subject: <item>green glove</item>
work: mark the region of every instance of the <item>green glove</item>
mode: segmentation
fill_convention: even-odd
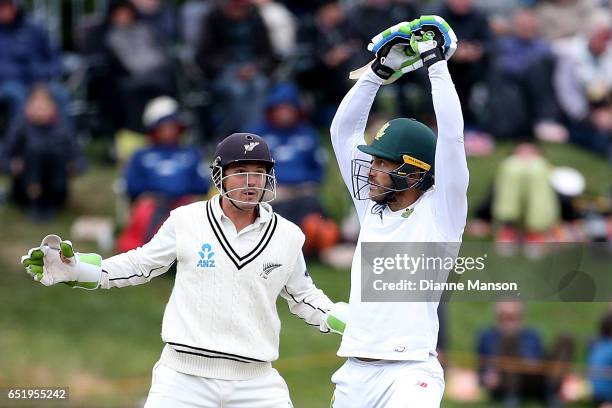
[[[331,309],[326,313],[325,320],[325,324],[328,329],[332,332],[342,335],[345,329],[348,318],[349,312],[349,305],[344,302],[338,302],[333,305]]]
[[[101,265],[102,257],[94,253],[75,253],[71,241],[63,241],[58,235],[48,235],[42,241],[40,246],[30,249],[27,255],[20,259],[27,272],[36,280],[47,286],[62,282],[70,286],[88,289],[94,289],[98,287],[102,271]]]
[[[371,66],[375,73],[385,80],[384,84],[392,83],[404,74],[419,69],[424,65],[428,67],[439,60],[451,58],[457,47],[457,37],[452,29],[445,20],[438,16],[421,16],[420,18],[407,22],[401,22],[383,31],[372,38],[367,48],[376,55],[376,59],[369,64],[350,73],[349,79],[357,79]],[[390,60],[386,54],[392,55]],[[377,67],[381,72],[376,72]]]

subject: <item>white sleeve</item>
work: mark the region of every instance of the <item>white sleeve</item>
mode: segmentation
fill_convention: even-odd
[[[467,214],[467,192],[469,177],[464,145],[463,126],[463,120],[460,102],[449,72],[446,61],[440,61],[432,65],[429,69],[429,76],[432,88],[432,95],[438,130],[435,159],[435,174],[434,207],[437,228],[449,242],[455,242],[460,239],[465,226]]]
[[[305,261],[302,253],[300,253],[292,272],[286,284],[281,292],[281,296],[287,300],[291,312],[304,320],[307,324],[312,325],[319,326],[321,331],[328,332],[329,330],[325,324],[325,313],[331,309],[333,302],[319,289],[314,284],[313,280],[308,274]]]
[[[141,247],[103,260],[102,263],[102,273],[100,287],[106,289],[113,287],[120,287],[143,284],[160,275],[168,271],[172,265],[176,263],[176,246],[174,226],[171,215],[163,224],[159,230],[149,242]]]
[[[370,160],[370,156],[359,151],[356,145],[365,144],[364,135],[370,110],[376,95],[383,81],[369,68],[343,99],[333,119],[330,131],[332,144],[343,180],[348,188],[354,203],[360,222],[369,204],[369,200],[357,200],[353,195],[351,168],[351,161],[355,158]]]
[[[576,121],[581,121],[587,117],[589,110],[588,102],[583,89],[577,78],[575,72],[577,64],[572,58],[559,58],[555,70],[553,78],[553,83],[555,87],[557,99],[559,104],[565,113],[572,119]]]

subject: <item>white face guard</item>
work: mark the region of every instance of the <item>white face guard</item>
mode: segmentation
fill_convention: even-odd
[[[215,164],[212,168],[212,178],[214,184],[221,196],[235,203],[247,204],[252,206],[262,202],[268,203],[272,201],[276,198],[276,181],[274,169],[271,169],[269,173],[247,172],[234,173],[229,175],[224,175],[222,167]],[[234,177],[244,177],[244,185],[228,190],[224,188],[224,181]],[[255,187],[262,184],[262,178],[266,179],[263,187]]]

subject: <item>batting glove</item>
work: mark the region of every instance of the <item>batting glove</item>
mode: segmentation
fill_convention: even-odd
[[[94,253],[78,253],[74,252],[71,241],[63,241],[58,235],[47,235],[42,241],[40,247],[36,247],[29,250],[28,254],[21,258],[21,262],[32,277],[36,280],[47,286],[62,282],[70,286],[86,289],[94,289],[98,287],[102,271],[101,265],[102,257]]]
[[[372,38],[367,48],[376,54],[376,59],[371,64],[373,70],[381,66],[389,66],[386,79],[378,73],[385,80],[384,84],[392,83],[404,74],[420,68],[425,65],[428,67],[439,60],[451,58],[457,47],[457,37],[452,29],[445,20],[438,16],[423,16],[409,22],[402,22],[385,30]],[[350,79],[357,79],[364,73],[368,65],[350,73]],[[390,61],[381,61],[381,57],[385,57],[393,50]],[[398,45],[403,48],[398,49]]]
[[[421,63],[417,62],[415,66],[423,65],[428,67],[439,61],[450,59],[455,52],[457,47],[457,38],[453,30],[441,16],[422,16],[418,19],[411,22],[411,28],[412,32],[411,41],[411,47],[414,53],[419,55]]]
[[[410,45],[412,36],[410,23],[402,22],[386,30],[374,37],[368,46],[368,50],[373,51],[377,58],[371,63],[372,70],[380,77],[385,80],[389,80],[393,76],[404,66],[409,65],[419,60],[419,58]]]
[[[332,332],[342,335],[345,329],[348,318],[348,304],[344,302],[339,302],[334,304],[330,310],[325,314],[324,326]]]

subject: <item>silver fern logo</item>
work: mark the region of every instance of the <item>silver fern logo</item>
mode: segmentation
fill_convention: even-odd
[[[268,279],[268,277],[273,270],[278,268],[282,266],[282,264],[276,263],[264,263],[263,266],[263,270],[261,274],[259,275],[264,279]]]
[[[249,144],[245,144],[244,146],[245,150],[245,155],[249,152],[253,151],[253,150],[256,146],[260,144],[259,142],[250,142]]]

